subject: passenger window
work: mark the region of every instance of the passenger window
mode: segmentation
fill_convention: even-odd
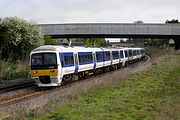
[[[107,51],[105,53],[105,59],[106,61],[110,60],[110,53],[111,52]]]
[[[123,51],[120,51],[120,57],[123,58],[124,58]]]
[[[112,51],[113,59],[118,59],[119,58],[118,51]]]
[[[61,53],[60,57],[61,55],[61,63],[63,67],[67,67],[74,66],[74,60],[73,53]]]
[[[136,50],[133,50],[133,56],[136,56]]]
[[[137,50],[137,55],[139,55],[139,50]]]
[[[129,57],[132,57],[132,50],[128,50]]]
[[[87,64],[93,62],[92,53],[93,52],[79,52],[78,55],[79,59],[79,63],[82,64]]]
[[[128,57],[128,53],[126,49],[125,52],[125,57]]]
[[[102,62],[103,60],[103,52],[96,52],[96,56],[97,62]]]

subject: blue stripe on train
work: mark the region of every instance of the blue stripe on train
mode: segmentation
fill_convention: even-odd
[[[78,73],[78,69],[79,67],[77,63],[75,66],[75,71],[76,75]]]
[[[93,68],[95,71],[96,67],[96,63],[95,61]]]

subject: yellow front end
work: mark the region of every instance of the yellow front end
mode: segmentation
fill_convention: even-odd
[[[47,69],[43,70],[31,70],[31,76],[33,77],[46,76],[51,76],[49,77],[54,76],[58,76],[58,69]]]
[[[44,52],[40,51],[38,52],[36,51],[35,53],[31,53],[30,62],[31,71],[31,76],[32,78],[38,86],[46,87],[47,86],[51,87],[52,86],[59,86],[61,82],[61,80],[59,76],[58,62],[57,55],[59,55],[55,52],[49,51]],[[44,49],[48,47],[47,45],[46,47],[42,49]],[[41,48],[40,50],[42,50]]]
[[[34,78],[35,83],[40,87],[48,87],[55,86],[59,86],[61,82],[59,77],[58,74],[58,69],[45,69],[41,70],[31,70],[31,76],[33,80]]]

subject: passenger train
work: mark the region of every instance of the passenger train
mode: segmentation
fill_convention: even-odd
[[[30,60],[31,76],[32,78],[39,87],[44,87],[59,86],[65,81],[73,81],[78,79],[82,79],[87,76],[91,74],[97,75],[95,74],[101,73],[120,68],[130,63],[141,60],[144,56],[145,55],[144,50],[143,48],[105,48],[91,47],[69,46],[60,46],[46,45],[37,48],[32,51],[30,55]]]

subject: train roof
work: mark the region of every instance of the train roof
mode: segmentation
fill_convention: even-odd
[[[54,45],[43,45],[45,46],[41,46],[33,50],[32,52],[36,52],[51,51],[57,51],[62,52],[60,51],[67,52],[71,52],[69,51],[73,52],[71,51],[82,52],[80,51],[84,52],[83,51],[87,52],[92,51],[102,51],[102,49],[97,47],[90,47],[76,46],[68,46],[58,45],[60,46],[56,45],[58,46]]]
[[[67,47],[62,46],[48,45],[43,45],[45,46],[41,46],[33,50],[32,52],[45,51],[56,51],[63,50],[70,49],[67,45]]]
[[[41,46],[33,50],[32,52],[46,52],[44,51],[48,52],[46,51],[50,52],[48,51],[56,52],[54,51],[63,52],[61,51],[66,52],[76,52],[74,51],[79,52],[85,52],[100,51],[111,51],[125,49],[129,50],[127,49],[133,49],[131,50],[136,49],[143,49],[141,48],[110,48],[106,47],[108,48],[94,47],[90,47],[76,46],[72,46],[56,45],[43,45],[45,46]]]

